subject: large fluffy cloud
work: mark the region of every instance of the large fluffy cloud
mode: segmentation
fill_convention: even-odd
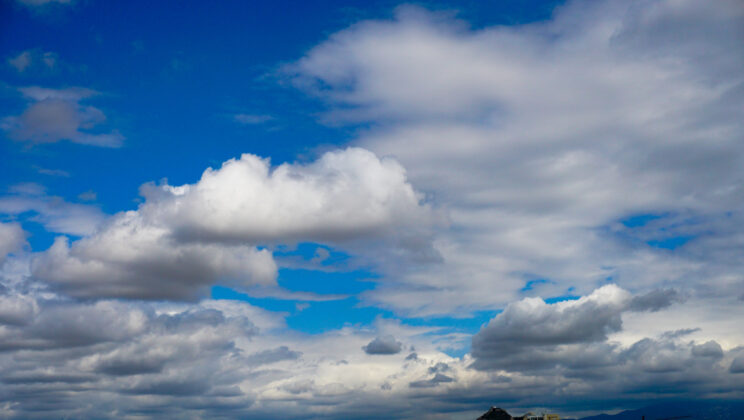
[[[556,380],[561,391],[571,394],[577,391],[585,394],[585,404],[591,404],[590,400],[601,400],[603,394],[614,398],[631,400],[646,392],[661,392],[669,396],[689,395],[725,398],[740,394],[744,383],[730,373],[729,366],[739,353],[737,348],[724,350],[716,340],[694,340],[689,337],[700,329],[680,329],[623,343],[617,340],[619,332],[623,330],[623,316],[630,311],[646,311],[657,312],[661,310],[657,304],[642,305],[637,302],[649,303],[648,295],[632,297],[629,293],[612,284],[577,300],[548,304],[540,299],[528,298],[511,304],[473,337],[473,367],[480,370],[516,372]]]
[[[610,335],[623,329],[622,316],[625,311],[658,311],[674,303],[672,299],[659,299],[658,296],[674,296],[674,291],[652,291],[645,295],[633,297],[626,291],[614,285],[606,285],[579,299],[550,304],[539,298],[527,298],[509,305],[473,337],[472,354],[475,359],[474,367],[481,369],[526,370],[543,368],[562,363],[582,366],[593,363],[608,364],[615,362],[608,359],[608,350],[612,350],[613,346],[606,344]],[[702,345],[698,350],[702,355],[709,348]]]
[[[139,211],[145,219],[167,221],[173,228],[173,235],[184,240],[198,240],[220,242],[265,242],[309,240],[321,241],[334,241],[366,236],[384,235],[396,228],[408,226],[413,229],[428,217],[426,209],[419,205],[421,198],[407,181],[405,170],[397,161],[387,158],[380,159],[371,152],[356,147],[325,154],[309,165],[284,164],[272,169],[268,161],[250,154],[225,162],[219,170],[207,169],[197,184],[178,187],[147,185],[142,189],[147,202]]]
[[[728,297],[742,286],[740,254],[743,160],[742,83],[744,8],[740,2],[652,1],[574,1],[558,8],[551,20],[525,25],[470,28],[466,22],[411,7],[401,7],[393,20],[361,22],[333,35],[287,69],[296,85],[331,103],[325,118],[337,124],[374,121],[376,125],[359,139],[359,144],[381,154],[395,156],[407,167],[411,181],[449,209],[452,229],[439,235],[436,245],[445,264],[428,271],[395,272],[400,284],[376,289],[368,298],[396,309],[419,313],[502,306],[506,301],[539,291],[546,294],[586,293],[609,278],[632,290],[645,290],[667,284]],[[653,214],[659,217],[646,225],[620,223],[632,216]],[[685,237],[673,251],[674,238]]]
[[[50,249],[37,258],[34,265],[34,276],[78,297],[116,297],[154,299],[193,299],[204,294],[208,287],[218,282],[243,289],[253,285],[274,284],[277,268],[269,249],[256,247],[279,243],[347,241],[363,238],[370,240],[392,238],[392,249],[407,248],[410,242],[421,248],[422,241],[410,240],[424,236],[432,215],[407,180],[404,169],[393,159],[380,159],[366,150],[351,148],[342,151],[328,152],[311,164],[284,164],[272,169],[268,161],[249,154],[225,162],[220,169],[207,169],[196,184],[178,186],[146,184],[141,190],[146,201],[135,211],[123,212],[113,216],[94,233],[70,244],[66,238],[58,238]]]
[[[621,314],[630,299],[627,292],[615,286],[606,286],[577,301],[568,301],[549,305],[539,298],[528,298],[509,305],[483,329],[473,337],[473,355],[481,365],[486,364],[491,357],[495,359],[516,354],[526,354],[525,349],[532,347],[550,347],[563,344],[587,343],[605,341],[609,333],[619,331],[622,326]],[[532,355],[525,359],[533,359]],[[535,360],[529,360],[533,365]]]

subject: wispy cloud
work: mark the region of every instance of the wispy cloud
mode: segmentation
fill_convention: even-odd
[[[48,70],[55,70],[58,66],[59,59],[57,54],[52,52],[45,52],[38,50],[26,50],[13,57],[7,59],[8,63],[20,73],[23,73],[30,69],[37,68]]]
[[[237,114],[233,116],[235,121],[241,124],[250,125],[254,125],[263,124],[274,120],[274,117],[270,115],[260,114]]]
[[[0,126],[8,135],[11,139],[33,143],[51,143],[66,140],[76,143],[104,147],[121,147],[124,138],[118,131],[100,132],[99,126],[106,122],[106,116],[100,109],[93,106],[80,104],[82,101],[98,94],[92,90],[80,87],[61,89],[53,89],[34,86],[18,89],[31,102],[21,115],[3,118]]]
[[[10,189],[11,195],[0,196],[0,214],[12,215],[17,217],[28,214],[29,220],[43,224],[48,231],[80,236],[92,233],[105,217],[98,207],[68,202],[60,197],[47,195],[44,187],[38,184],[31,183],[15,184]]]
[[[70,173],[66,171],[58,169],[50,169],[36,166],[35,168],[38,173],[41,174],[50,176],[65,177],[70,177]]]

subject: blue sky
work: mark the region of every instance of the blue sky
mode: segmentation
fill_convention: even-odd
[[[75,202],[80,194],[90,191],[96,192],[95,204],[108,214],[137,207],[139,185],[165,178],[174,185],[194,182],[206,167],[219,165],[225,160],[247,152],[271,158],[273,163],[309,159],[323,149],[345,145],[368,124],[329,127],[318,122],[317,117],[325,105],[281,82],[281,67],[333,33],[359,20],[391,17],[396,3],[329,3],[320,8],[314,4],[225,2],[213,6],[199,2],[146,4],[134,2],[116,5],[93,2],[80,8],[51,4],[38,11],[15,4],[4,5],[13,14],[4,30],[2,50],[19,54],[25,51],[54,51],[59,60],[54,69],[30,67],[21,72],[11,66],[3,65],[4,97],[3,114],[20,113],[25,104],[12,87],[32,83],[63,87],[84,86],[102,93],[86,103],[106,111],[107,120],[99,129],[117,129],[125,139],[121,148],[82,147],[65,142],[30,148],[27,143],[3,142],[4,155],[9,157],[2,173],[4,190],[21,183],[33,182],[45,186],[48,194]],[[299,275],[289,270],[280,272],[278,283],[286,289],[327,294],[355,294],[374,287],[374,270],[333,272],[311,271]],[[304,332],[317,332],[342,326],[345,322],[368,325],[378,316],[391,316],[390,312],[371,307],[360,307],[354,298],[334,302],[309,304],[326,308],[297,313],[290,325]],[[461,13],[475,25],[529,22],[548,18],[554,1],[523,5],[516,1],[483,5],[473,2]],[[26,229],[34,234],[28,239],[37,252],[49,247],[55,235],[29,222]],[[262,299],[251,302],[267,309],[294,307],[297,302]],[[430,10],[454,11],[454,3],[434,2],[420,4]],[[39,173],[39,168],[63,171],[70,176],[56,177]],[[234,116],[243,114],[255,117],[256,123],[242,123]]]
[[[744,397],[744,337],[738,329],[744,295],[742,272],[742,88],[744,8],[735,0],[705,6],[692,0],[336,2],[0,0],[0,381],[0,418],[145,416],[259,418],[403,418],[470,419],[495,404],[515,412],[546,409],[572,416],[637,407],[655,399],[735,399]]]

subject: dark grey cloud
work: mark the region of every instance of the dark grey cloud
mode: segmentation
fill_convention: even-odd
[[[729,372],[735,374],[739,374],[744,373],[744,355],[740,355],[734,359],[731,364],[729,368]]]
[[[455,381],[452,377],[440,373],[436,373],[432,378],[424,380],[414,381],[408,385],[412,388],[428,388],[435,387],[440,384],[445,383],[450,383]]]
[[[552,358],[554,354],[563,352],[558,346],[565,345],[599,343],[605,341],[609,333],[618,332],[622,327],[621,315],[629,299],[628,293],[612,284],[599,289],[581,300],[547,304],[540,298],[529,298],[510,304],[472,338],[472,354],[475,359],[474,367],[481,369],[517,367],[515,363],[519,360],[529,364],[530,359],[534,359],[533,365],[537,366],[537,360]],[[587,354],[582,360],[587,360]]]
[[[379,337],[377,337],[361,348],[368,354],[373,355],[389,355],[396,354],[402,351],[402,343],[398,342],[394,337],[390,335]]]
[[[472,338],[473,367],[480,370],[505,370],[515,372],[549,372],[557,370],[569,371],[571,376],[587,378],[625,366],[628,373],[637,372],[665,374],[714,367],[724,356],[724,351],[716,341],[679,343],[682,338],[699,330],[691,328],[662,333],[658,338],[644,338],[626,348],[608,340],[608,334],[622,331],[622,316],[624,312],[657,311],[679,300],[677,291],[654,291],[635,297],[613,285],[605,286],[578,300],[547,304],[540,299],[528,298],[511,304]]]
[[[367,364],[371,361],[401,366],[394,374],[381,378],[375,392],[355,389],[336,379],[361,367],[354,360],[316,366],[332,354],[323,351],[319,359],[310,359],[292,346],[271,344],[288,337],[262,334],[251,321],[239,313],[242,303],[226,306],[210,306],[101,301],[92,303],[57,300],[47,301],[29,296],[39,306],[24,324],[8,325],[1,340],[15,345],[0,352],[0,400],[13,402],[13,412],[2,412],[8,418],[49,418],[51,413],[83,418],[109,418],[124,414],[163,417],[210,417],[271,418],[280,413],[287,418],[411,418],[455,411],[478,410],[493,403],[494,396],[515,406],[554,404],[565,407],[601,404],[593,400],[609,393],[631,399],[637,394],[703,392],[720,386],[721,372],[732,378],[728,388],[743,387],[727,370],[734,354],[723,350],[716,342],[685,342],[685,334],[668,334],[639,341],[628,348],[601,342],[525,347],[524,355],[533,363],[541,356],[545,359],[539,372],[518,362],[508,375],[487,370],[472,371],[460,359],[431,359],[432,352],[418,345],[416,358],[363,358]],[[378,343],[388,343],[395,351],[400,343],[392,337],[379,337]],[[255,343],[267,340],[270,344],[254,349]],[[333,369],[331,382],[322,372]],[[501,360],[517,360],[514,353]]]
[[[4,385],[0,393],[0,400],[14,402],[13,410],[3,412],[3,417],[34,418],[47,416],[39,413],[64,412],[73,417],[113,417],[115,410],[124,410],[129,413],[151,410],[169,416],[186,409],[173,407],[173,398],[195,397],[203,407],[214,407],[215,413],[220,411],[220,406],[244,409],[252,405],[252,398],[239,390],[235,384],[247,377],[246,369],[254,369],[267,364],[300,356],[283,346],[245,357],[235,345],[235,340],[248,340],[257,334],[257,329],[250,320],[223,310],[194,306],[160,313],[151,305],[105,301],[85,303],[55,299],[42,301],[37,297],[25,296],[36,308],[23,323],[7,324],[0,334],[0,380]],[[106,403],[113,395],[119,402],[116,409]],[[150,400],[142,400],[140,396],[149,396]]]
[[[114,357],[101,360],[96,366],[95,371],[106,375],[121,376],[135,375],[151,373],[161,373],[167,360],[154,358],[144,355],[137,357]]]
[[[180,380],[168,380],[170,379],[152,381],[146,380],[129,389],[124,390],[123,392],[138,395],[153,395],[176,396],[194,396],[206,394],[210,390],[210,386],[207,380],[191,377]]]
[[[642,295],[633,297],[628,308],[631,310],[638,311],[646,311],[655,312],[668,307],[675,303],[685,301],[677,290],[673,289],[657,289]]]
[[[686,328],[684,329],[679,329],[677,330],[664,332],[662,335],[663,338],[667,338],[672,339],[685,336],[701,330],[700,328]]]
[[[269,364],[280,361],[298,359],[302,354],[301,352],[293,351],[286,346],[281,346],[276,348],[262,351],[245,357],[245,362],[250,364],[261,365]]]
[[[75,384],[95,382],[98,378],[94,375],[76,374],[56,374],[34,373],[30,373],[28,374],[23,374],[9,375],[2,378],[2,382],[12,385],[37,384],[56,383]]]
[[[701,344],[693,344],[691,351],[693,356],[698,357],[708,357],[716,359],[721,359],[724,353],[720,345],[715,341],[711,340]]]

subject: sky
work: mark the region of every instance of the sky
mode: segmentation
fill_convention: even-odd
[[[0,0],[0,418],[473,419],[494,405],[515,413],[547,411],[573,417],[640,407],[656,401],[744,399],[744,90],[744,4],[737,0],[400,1],[326,2]]]

